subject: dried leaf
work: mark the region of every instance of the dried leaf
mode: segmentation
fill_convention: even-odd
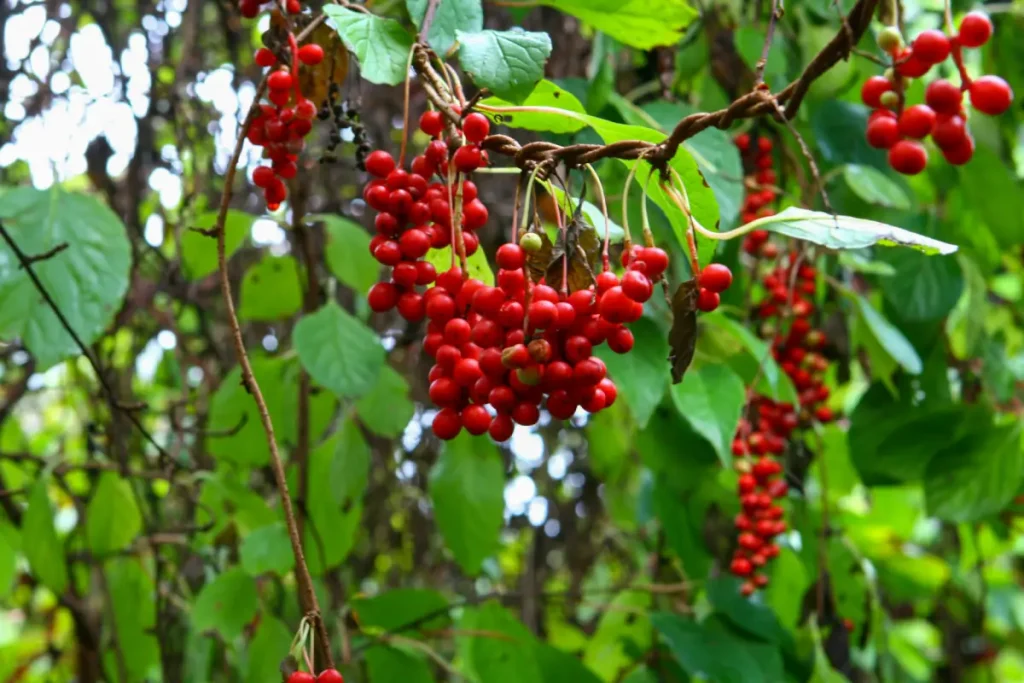
[[[535,282],[546,276],[546,273],[554,258],[554,245],[544,230],[536,230],[532,232],[541,238],[542,246],[537,252],[528,253],[526,258],[527,266],[531,279]]]
[[[343,83],[347,74],[348,62],[348,52],[337,32],[324,22],[312,32],[309,42],[318,44],[324,49],[325,59],[317,65],[305,65],[300,71],[300,86],[304,95],[319,106],[327,99],[330,85]]]
[[[562,285],[565,258],[568,254],[568,289],[570,293],[587,288],[594,283],[594,271],[597,266],[602,244],[596,229],[585,221],[581,211],[577,210],[576,214],[569,223],[564,234],[563,244],[555,245],[552,254],[553,258],[547,270],[546,281],[553,288],[560,289]]]
[[[672,378],[674,384],[678,384],[682,379],[694,356],[697,339],[697,296],[698,290],[695,278],[680,284],[673,295],[671,305],[674,318],[672,327],[669,334],[670,355],[669,360],[672,365]]]

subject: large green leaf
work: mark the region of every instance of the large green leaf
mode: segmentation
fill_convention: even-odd
[[[490,683],[521,683],[525,681],[541,681],[543,677],[535,655],[536,638],[526,627],[498,602],[490,601],[474,610],[468,611],[460,623],[460,630],[482,635],[472,635],[468,648],[469,664],[480,680]]]
[[[360,293],[364,294],[377,282],[380,271],[380,265],[369,252],[370,236],[362,226],[342,217],[323,214],[309,217],[324,223],[327,241],[325,256],[328,267],[333,275],[343,284]]]
[[[685,0],[541,0],[542,4],[548,5],[568,14],[572,14],[595,29],[611,36],[623,44],[643,50],[679,42],[687,26],[698,16],[696,10]]]
[[[356,410],[361,422],[370,430],[382,436],[393,437],[400,435],[408,425],[414,414],[415,406],[409,398],[409,387],[404,377],[390,366],[385,364],[372,390],[357,401]]]
[[[842,169],[842,177],[853,192],[866,202],[888,208],[906,210],[910,208],[910,201],[903,189],[898,185],[891,178],[874,167],[857,164],[847,164]]]
[[[238,314],[240,319],[252,321],[274,321],[290,317],[300,310],[302,303],[302,289],[298,262],[292,256],[283,256],[279,257],[268,255],[247,269],[243,278],[240,291],[240,302]]]
[[[624,590],[611,599],[584,651],[584,663],[591,670],[597,672],[606,683],[616,680],[619,673],[633,665],[635,658],[632,653],[645,651],[651,643],[651,622],[647,616],[651,605],[651,595],[642,591]]]
[[[27,257],[38,256],[66,243],[67,248],[51,257],[33,264],[32,268],[75,332],[87,346],[98,338],[112,319],[128,289],[131,252],[124,225],[112,211],[93,197],[65,191],[57,184],[46,191],[25,187],[11,190],[0,197],[0,219],[11,238]],[[6,243],[0,241],[0,338],[20,338],[37,359],[36,371],[43,371],[61,360],[80,354],[80,350],[41,295]]]
[[[383,631],[401,631],[409,629],[410,633],[416,630],[411,628],[414,624],[421,630],[434,630],[446,627],[451,622],[448,612],[451,604],[437,591],[425,589],[400,588],[387,591],[371,598],[353,598],[352,607],[357,616],[357,620],[363,629],[377,629]]]
[[[270,615],[264,614],[248,649],[248,656],[244,679],[246,683],[280,683],[282,677],[280,670],[281,662],[287,657],[293,636],[286,624]]]
[[[107,562],[105,569],[107,582],[110,592],[110,602],[114,615],[113,623],[116,627],[118,643],[131,681],[159,680],[161,672],[160,645],[153,631],[156,626],[156,586],[140,561],[134,558],[116,558]],[[112,676],[111,680],[118,680]]]
[[[712,619],[699,623],[670,613],[656,613],[651,616],[652,622],[676,659],[691,676],[701,676],[719,683],[775,683],[784,680],[781,655],[776,647],[762,643],[756,643],[737,636],[722,624]]]
[[[998,512],[1013,500],[1024,481],[1024,444],[1021,439],[1021,425],[1017,424],[969,434],[936,453],[929,463],[924,476],[926,502],[930,514],[944,520],[958,522],[975,522]]]
[[[196,598],[191,615],[192,627],[200,631],[215,631],[226,640],[230,642],[242,634],[244,628],[255,616],[259,606],[259,596],[255,580],[239,567],[235,567],[226,571],[204,586]]]
[[[561,112],[536,112],[524,111],[489,115],[496,122],[512,128],[559,133],[574,133],[585,127],[585,123],[579,119],[568,116]],[[522,107],[541,107],[581,114],[586,114],[585,108],[574,95],[548,80],[542,80],[521,104]],[[481,109],[485,111],[487,107],[511,107],[514,103],[495,97],[487,97],[480,102]]]
[[[123,479],[114,472],[105,472],[101,476],[87,508],[86,525],[86,535],[90,549],[95,553],[102,554],[122,549],[128,546],[142,529],[142,517],[131,488],[131,483]]]
[[[944,317],[950,313],[964,290],[964,277],[959,258],[934,258],[909,250],[892,250],[878,256],[896,270],[892,278],[887,279],[881,290],[889,306],[904,320],[912,322],[934,321]]]
[[[884,246],[907,246],[928,254],[951,254],[957,250],[956,246],[880,222],[848,216],[833,216],[827,213],[794,207],[790,207],[777,214],[759,219],[745,225],[748,230],[763,229],[821,245],[831,249],[860,249],[877,244]]]
[[[396,85],[406,81],[408,57],[413,44],[413,36],[397,21],[380,17],[372,13],[351,10],[337,5],[326,5],[324,11],[349,50],[353,51],[359,62],[361,76],[372,83],[387,85]]]
[[[445,55],[453,46],[458,31],[477,32],[483,29],[483,13],[481,0],[447,0],[437,3],[426,37],[431,48],[440,55]],[[405,0],[411,18],[418,29],[422,29],[431,0]]]
[[[294,565],[294,557],[289,537],[285,526],[281,523],[275,523],[257,529],[246,535],[239,549],[241,565],[246,572],[253,576],[257,576],[267,573],[283,576],[289,572]]]
[[[295,349],[303,365],[314,380],[333,392],[339,397],[358,397],[371,392],[385,362],[385,352],[376,334],[363,323],[332,301],[323,306],[319,311],[304,316],[295,327],[293,335]]]
[[[716,363],[720,355],[726,356],[728,364],[738,373],[745,384],[749,384],[758,378],[757,390],[777,401],[797,403],[797,393],[789,377],[783,372],[775,361],[767,344],[758,338],[742,324],[720,313],[701,315],[701,324],[709,327],[718,333],[714,338],[706,334],[702,334],[702,340],[707,339],[709,343],[714,342],[718,348],[713,350],[714,359],[709,362]],[[702,352],[702,347],[698,346],[698,352]]]
[[[594,351],[607,365],[608,375],[616,384],[620,393],[620,399],[627,403],[639,427],[646,426],[652,414],[664,395],[669,380],[668,342],[656,323],[647,318],[642,318],[630,326],[635,339],[634,349],[629,354],[616,354],[604,345]]]
[[[181,238],[181,256],[183,273],[188,280],[196,280],[206,277],[217,270],[217,239],[199,231],[214,228],[218,213],[210,211],[198,215],[189,227],[194,229],[184,231]],[[226,215],[224,227],[225,235],[225,258],[230,258],[241,246],[251,231],[255,217],[240,211],[230,209]]]
[[[1024,197],[1019,179],[988,145],[979,145],[970,164],[959,168],[959,179],[968,206],[982,218],[1001,247],[1005,248],[1019,246],[1024,230]]]
[[[422,656],[397,647],[390,647],[386,645],[377,645],[366,650],[365,656],[370,683],[433,683],[434,679],[429,666]]]
[[[856,302],[860,318],[883,349],[901,366],[908,372],[912,374],[920,374],[923,369],[923,364],[917,352],[900,330],[893,325],[862,296],[856,295]]]
[[[831,99],[821,103],[811,110],[811,121],[813,138],[824,161],[833,164],[853,163],[870,166],[883,170],[888,168],[885,152],[871,147],[866,142],[864,133],[870,111],[865,105]]]
[[[54,523],[54,513],[48,494],[49,476],[39,478],[32,487],[28,501],[28,506],[22,518],[22,538],[28,541],[22,543],[22,550],[34,575],[57,595],[62,595],[67,586],[68,570],[63,544],[57,533]]]
[[[505,474],[501,458],[492,444],[464,433],[456,439],[446,443],[430,474],[429,494],[434,508],[434,515],[441,534],[463,571],[471,575],[478,574],[484,560],[498,550],[503,523]]]
[[[534,650],[534,656],[540,668],[542,675],[539,683],[566,683],[570,680],[574,683],[600,683],[601,679],[576,656],[545,643],[538,643]]]
[[[723,466],[732,466],[731,446],[746,399],[746,390],[743,380],[726,364],[707,364],[686,373],[682,383],[672,386],[671,391],[674,402],[683,418],[713,446]]]
[[[765,605],[753,602],[740,594],[740,581],[729,576],[708,581],[707,594],[716,611],[736,629],[765,642],[780,643],[787,637],[772,609]]]
[[[500,98],[515,103],[523,102],[544,76],[544,66],[552,50],[551,38],[544,32],[529,32],[516,28],[505,31],[484,30],[473,32],[457,31],[456,36],[459,43],[458,58],[463,68],[480,88],[486,88]]]

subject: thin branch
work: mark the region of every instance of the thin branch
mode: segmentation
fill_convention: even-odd
[[[420,43],[427,43],[427,37],[437,11],[441,3],[441,0],[429,0],[429,2],[424,17],[418,39]]]
[[[767,65],[770,50],[774,37],[777,21],[782,19],[785,11],[781,0],[772,0],[772,8],[769,17],[769,23],[767,29],[760,59],[756,64],[755,75],[755,88],[761,86],[764,82],[763,76]]]

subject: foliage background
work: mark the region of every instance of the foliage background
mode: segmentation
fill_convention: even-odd
[[[794,125],[810,144],[836,211],[899,225],[961,246],[954,257],[876,248],[821,258],[833,281],[819,294],[835,366],[831,405],[845,416],[788,453],[791,532],[763,596],[741,601],[722,569],[732,543],[736,477],[706,434],[732,434],[738,412],[730,381],[750,381],[758,355],[739,332],[754,283],[740,275],[722,312],[703,318],[697,356],[686,382],[670,387],[665,357],[668,313],[654,304],[636,328],[637,350],[612,371],[626,398],[594,419],[522,429],[505,445],[461,438],[443,448],[431,437],[418,329],[369,313],[363,296],[378,274],[369,255],[354,144],[347,136],[334,163],[317,163],[327,132],[308,151],[287,212],[266,216],[254,188],[239,182],[226,227],[233,283],[250,353],[285,452],[311,570],[337,653],[350,680],[609,681],[833,681],[1023,680],[1020,499],[1024,462],[1020,425],[1024,364],[1020,108],[997,119],[971,117],[979,153],[959,170],[935,162],[918,178],[898,178],[862,139],[867,112],[858,100],[859,83],[879,67],[855,56],[816,82]],[[217,284],[213,241],[190,228],[210,228],[239,119],[252,100],[260,74],[250,57],[263,28],[241,20],[231,2],[27,3],[5,0],[0,9],[1,219],[25,254],[38,255],[66,241],[68,249],[34,265],[102,372],[83,356],[4,245],[0,251],[0,622],[0,681],[275,681],[299,621],[290,550],[255,408],[240,381]],[[483,5],[486,27],[548,31],[556,43],[545,76],[578,97],[588,114],[668,130],[687,112],[718,109],[746,90],[763,41],[766,5],[700,2],[700,13],[680,2],[546,0],[538,6]],[[775,36],[765,77],[776,90],[842,28],[833,2],[793,0]],[[342,89],[374,145],[396,149],[402,121],[402,89],[369,85],[349,62]],[[707,174],[725,229],[736,223],[742,194],[740,161],[726,133],[710,129],[688,142],[720,170]],[[997,5],[995,39],[970,57],[972,71],[998,73],[1024,93],[1019,3]],[[785,203],[820,206],[805,163],[788,131],[765,121],[751,124],[783,145]],[[493,217],[483,239],[489,253],[504,240],[513,198],[505,175],[479,183]],[[939,3],[904,3],[907,32],[940,25]],[[686,260],[664,215],[652,210],[658,243],[674,250],[677,281],[687,277]],[[609,160],[599,166],[609,194],[621,194],[624,166]],[[408,23],[405,3],[384,0],[371,9]],[[736,241],[720,247],[718,258],[742,274]],[[540,135],[559,142],[599,140],[583,133]],[[695,394],[707,413],[684,410]],[[242,160],[251,169],[258,154],[248,146]],[[413,111],[425,105],[414,86]]]

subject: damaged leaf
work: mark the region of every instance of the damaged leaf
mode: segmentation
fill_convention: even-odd
[[[672,366],[672,382],[677,385],[682,379],[694,356],[697,342],[697,294],[698,290],[695,278],[680,284],[672,297],[671,306],[673,314],[673,322],[669,337],[670,352],[669,359]]]

